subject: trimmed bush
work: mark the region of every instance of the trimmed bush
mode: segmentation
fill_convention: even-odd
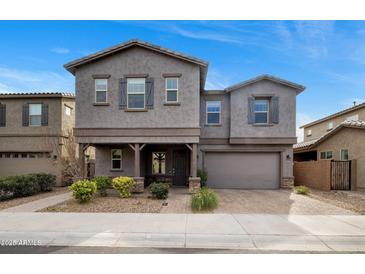
[[[56,183],[56,176],[52,174],[42,173],[36,173],[38,174],[34,174],[34,175],[39,186],[41,192],[47,192],[52,190],[52,187],[54,187]]]
[[[30,196],[35,194],[39,192],[51,191],[53,186],[54,186],[56,181],[56,177],[52,174],[40,173],[35,174],[19,175],[16,176],[0,177],[0,200],[2,200],[20,197]]]
[[[109,177],[105,176],[98,176],[93,179],[97,186],[97,190],[100,194],[102,196],[107,196],[107,189],[111,186]]]
[[[154,197],[158,199],[166,199],[168,196],[169,189],[169,185],[167,183],[159,182],[154,182],[149,186],[149,190],[153,196]]]
[[[197,193],[192,196],[192,199],[191,206],[194,211],[199,211],[212,210],[218,206],[218,199],[215,193],[209,189],[205,187],[203,187]]]
[[[113,188],[117,190],[122,198],[127,198],[131,196],[131,188],[134,184],[135,183],[133,178],[129,177],[122,176],[120,177],[113,178],[112,183]]]
[[[94,181],[86,180],[81,180],[74,182],[69,188],[72,192],[74,197],[78,202],[83,203],[89,202],[93,197],[97,190],[97,187],[95,182]]]
[[[200,182],[202,187],[206,186],[206,182],[208,177],[208,173],[206,169],[204,168],[202,169],[198,169],[197,172],[197,176],[200,177]]]
[[[294,187],[294,191],[296,194],[307,195],[308,195],[310,191],[308,187],[304,186],[300,185],[302,186],[298,186]]]

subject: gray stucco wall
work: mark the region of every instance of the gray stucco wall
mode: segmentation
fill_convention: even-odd
[[[141,48],[135,47],[116,54],[82,66],[76,70],[76,128],[151,128],[174,127],[199,127],[199,104],[200,78],[199,66],[194,64]],[[127,112],[119,108],[119,100],[120,96],[119,79],[128,74],[148,74],[148,77],[154,77],[154,108],[144,112]],[[178,106],[168,106],[164,105],[165,99],[165,78],[161,75],[165,73],[181,73],[179,80],[179,102],[182,104]],[[95,92],[93,74],[107,74],[111,75],[108,81],[108,98],[109,106],[93,106],[95,99]]]
[[[231,92],[231,98],[230,102],[231,108],[231,124],[230,133],[231,137],[296,137],[296,130],[295,126],[296,122],[296,92],[291,88],[268,80],[264,80],[238,89]],[[248,97],[253,96],[259,96],[258,95],[279,96],[279,124],[275,124],[268,126],[257,126],[248,124]]]
[[[200,118],[201,134],[201,138],[229,138],[230,130],[230,95],[226,93],[227,94],[209,94],[203,92],[201,96],[200,103]],[[206,125],[206,101],[221,101],[221,125]]]

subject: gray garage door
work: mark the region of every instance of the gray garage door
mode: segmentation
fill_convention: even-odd
[[[208,172],[208,179],[207,183],[208,187],[223,188],[262,189],[275,189],[279,188],[280,164],[280,153],[256,153],[208,152],[205,155],[205,166]]]

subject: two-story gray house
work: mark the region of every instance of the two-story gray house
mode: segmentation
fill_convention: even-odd
[[[199,185],[200,180],[197,176],[197,169],[204,167],[208,173],[207,186],[222,188],[275,189],[284,184],[292,183],[293,147],[296,142],[295,116],[296,110],[296,97],[305,87],[267,74],[235,85],[222,90],[204,90],[208,67],[206,61],[138,40],[132,40],[66,64],[65,68],[75,76],[76,86],[76,124],[74,132],[81,149],[88,146],[95,146],[95,175],[118,176],[134,176],[140,188],[153,181],[165,180],[176,186],[189,186],[193,188]]]

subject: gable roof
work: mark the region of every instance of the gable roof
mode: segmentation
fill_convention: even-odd
[[[194,57],[175,51],[165,48],[143,41],[137,39],[133,39],[126,42],[108,48],[89,55],[79,59],[77,59],[66,64],[64,66],[67,70],[73,74],[75,74],[77,67],[85,64],[99,59],[136,46],[151,50],[156,52],[170,56],[184,61],[196,64],[200,66],[201,76],[201,83],[204,88],[207,73],[208,63],[207,61]]]
[[[320,137],[320,138],[305,142],[302,142],[294,145],[293,147],[296,151],[312,149],[313,148],[327,139],[331,136],[335,134],[339,131],[344,128],[350,128],[365,129],[365,121],[359,120],[355,121],[345,121],[340,124],[332,130],[326,133]]]
[[[297,94],[298,94],[304,90],[306,88],[304,86],[273,76],[271,75],[265,74],[236,84],[226,88],[225,90],[226,92],[230,92],[245,86],[264,80],[272,81],[273,82],[288,86],[296,90],[297,90]]]
[[[335,118],[358,109],[365,108],[365,102],[360,104],[359,104],[346,109],[330,115],[320,119],[304,125],[299,128],[303,128],[317,124],[327,120]]]
[[[61,98],[59,97],[68,98],[74,99],[75,97],[75,95],[69,92],[21,92],[17,93],[0,93],[0,99],[13,98]]]

